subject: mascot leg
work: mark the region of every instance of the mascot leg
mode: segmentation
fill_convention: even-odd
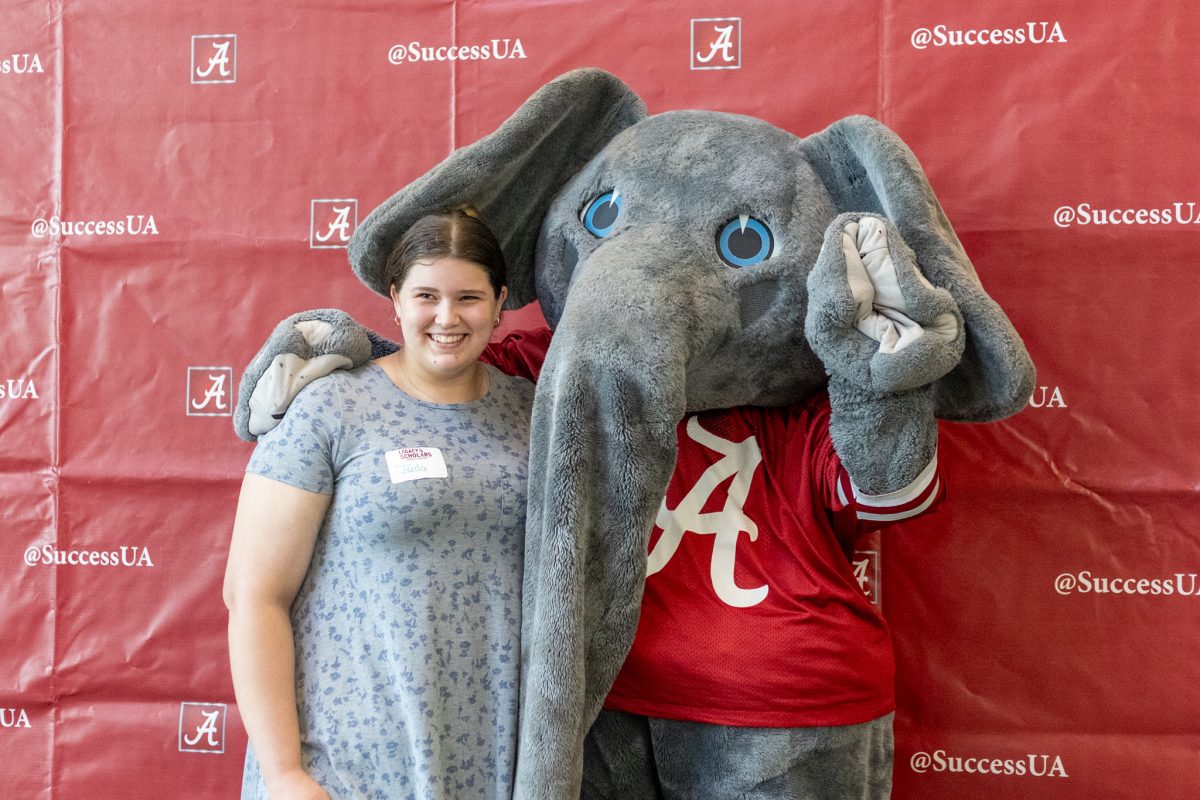
[[[887,800],[891,794],[893,755],[893,713],[858,725],[800,728],[747,728],[643,717],[604,710],[589,735],[585,755],[583,799],[588,800],[628,800],[634,798],[737,800]]]
[[[648,717],[605,709],[601,712],[585,740],[583,778],[581,800],[661,800],[663,796],[655,774],[653,750]]]

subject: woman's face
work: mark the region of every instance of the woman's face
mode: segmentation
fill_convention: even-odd
[[[452,379],[472,368],[490,339],[507,292],[504,287],[496,297],[484,267],[470,261],[448,257],[429,262],[420,261],[413,263],[400,287],[392,289],[392,298],[405,343],[405,364],[410,369],[423,371],[428,379]]]

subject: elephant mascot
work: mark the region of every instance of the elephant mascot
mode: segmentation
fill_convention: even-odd
[[[849,117],[803,139],[758,119],[697,109],[648,114],[642,101],[614,75],[582,68],[545,84],[493,133],[457,151],[374,210],[352,237],[348,258],[365,285],[386,296],[382,267],[400,235],[422,215],[471,206],[496,234],[509,266],[510,308],[538,300],[553,332],[536,387],[530,447],[523,613],[521,716],[515,790],[517,798],[579,798],[585,740],[633,644],[648,573],[663,569],[684,530],[672,528],[665,500],[684,436],[705,437],[680,421],[704,410],[794,406],[818,397],[826,404],[821,426],[845,475],[832,491],[844,508],[865,508],[873,497],[881,510],[912,508],[919,488],[926,508],[940,488],[935,482],[937,420],[989,422],[1018,412],[1033,392],[1034,368],[1016,331],[984,289],[913,154],[893,132],[868,117]],[[283,321],[243,376],[235,425],[247,440],[270,429],[304,382],[335,367],[360,364],[383,346],[338,312],[318,309]],[[712,553],[712,585],[724,585],[726,605],[755,602],[725,551]],[[724,535],[753,540],[758,533],[748,521]],[[668,540],[647,566],[652,530]],[[880,523],[904,517],[878,512]]]

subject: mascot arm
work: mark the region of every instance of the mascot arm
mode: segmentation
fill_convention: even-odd
[[[851,481],[849,493],[867,521],[896,521],[901,509],[916,510],[926,498],[931,504],[941,491],[936,472],[937,422],[934,412],[933,384],[957,365],[965,348],[964,319],[948,291],[933,286],[921,272],[913,253],[890,221],[873,214],[842,214],[828,227],[819,259],[808,280],[810,302],[805,335],[830,374],[831,438]]]
[[[239,388],[238,400],[233,419],[236,435],[247,441],[253,441],[276,426],[299,391],[314,380],[335,370],[353,368],[388,352],[386,344],[394,351],[395,345],[367,331],[345,312],[335,309],[318,309],[294,314],[278,324],[243,374]]]
[[[321,309],[295,314],[279,323],[243,374],[234,419],[235,430],[240,438],[250,441],[274,428],[284,416],[293,399],[304,386],[336,369],[356,368],[369,360],[383,357],[399,350],[398,344],[361,325],[346,313],[336,309]],[[550,343],[551,331],[544,329],[511,333],[505,339],[488,345],[481,358],[506,373],[536,381]]]

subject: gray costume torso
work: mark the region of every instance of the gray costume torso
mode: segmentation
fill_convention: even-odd
[[[334,494],[305,579],[291,609],[295,639],[297,695],[304,767],[336,800],[510,798],[516,747],[527,457],[532,384],[488,367],[492,387],[481,401],[439,406],[403,394],[375,363],[349,372],[337,372],[306,387],[276,430],[262,437],[246,470],[310,491]],[[252,749],[247,755],[242,797],[266,800],[266,790]],[[437,468],[436,448],[445,462],[446,477],[420,477]]]

